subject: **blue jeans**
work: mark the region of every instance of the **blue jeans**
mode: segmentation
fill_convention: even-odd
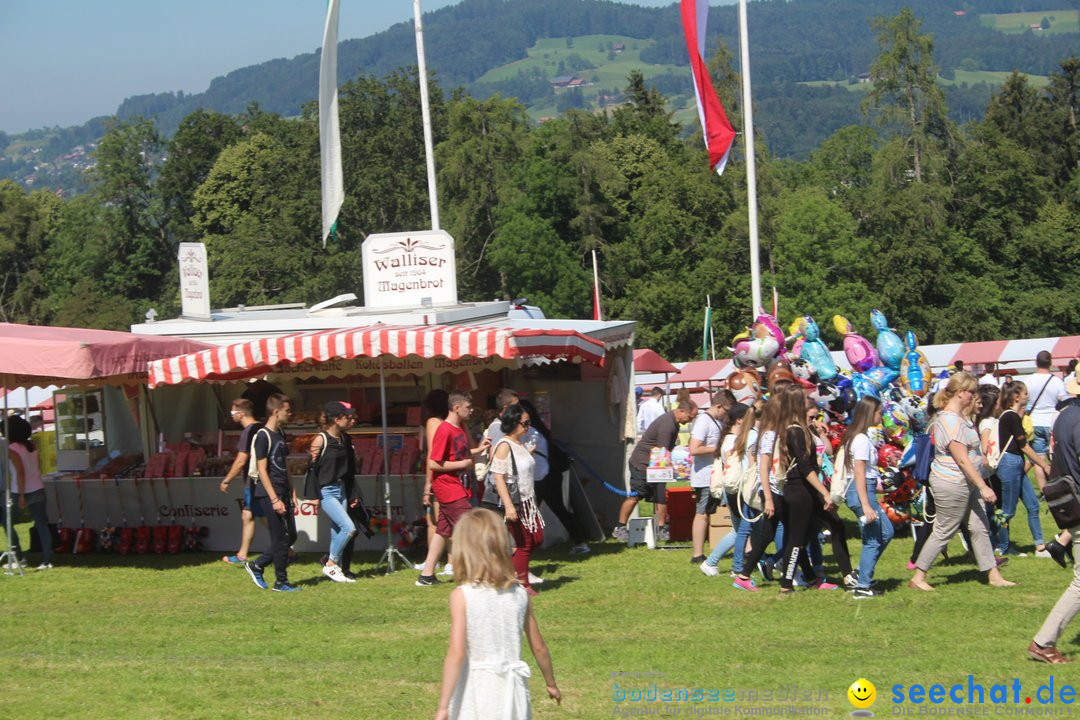
[[[858,588],[869,589],[876,565],[882,554],[894,536],[895,531],[892,522],[887,518],[876,497],[876,479],[866,478],[866,490],[869,504],[879,518],[874,523],[862,524],[863,509],[857,492],[856,481],[852,481],[845,499],[849,507],[860,519],[860,528],[862,543],[858,566]]]
[[[1004,452],[996,472],[1002,487],[1002,512],[1007,521],[1015,516],[1018,501],[1022,499],[1026,510],[1029,527],[1036,546],[1043,545],[1043,536],[1039,512],[1039,502],[1031,481],[1024,473],[1024,456]],[[998,528],[996,549],[1003,553],[1008,551],[1010,546],[1010,533],[1008,525],[1004,525]]]
[[[348,513],[347,500],[344,496],[344,489],[341,482],[323,486],[320,490],[322,508],[332,523],[331,528],[331,540],[329,552],[330,560],[335,564],[339,564],[344,547],[355,535],[357,531],[354,523]]]
[[[725,535],[712,550],[705,562],[709,565],[715,567],[723,556],[734,549],[733,568],[737,573],[740,569],[745,552],[745,545],[749,534],[751,523],[746,522],[742,519],[737,504],[738,498],[727,493],[725,498],[732,524],[732,531]],[[742,532],[745,525],[745,534]]]

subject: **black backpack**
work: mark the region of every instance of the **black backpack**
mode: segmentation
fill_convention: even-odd
[[[1043,494],[1054,520],[1060,529],[1072,529],[1080,526],[1080,484],[1070,475],[1064,474],[1047,481],[1043,489]]]

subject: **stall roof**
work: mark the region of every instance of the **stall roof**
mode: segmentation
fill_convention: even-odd
[[[300,374],[340,376],[368,371],[423,372],[458,369],[457,362],[487,358],[514,365],[540,364],[560,360],[601,363],[608,349],[632,343],[634,324],[589,321],[524,320],[504,319],[497,322],[461,325],[370,325],[246,339],[240,342],[154,362],[150,369],[150,387],[194,381],[233,381],[284,370]],[[429,366],[424,360],[441,359],[444,364]],[[352,361],[351,367],[340,361]]]
[[[634,349],[633,358],[635,372],[656,373],[677,373],[680,369],[675,366],[653,350],[646,348]]]
[[[152,337],[130,333],[94,329],[38,326],[0,323],[0,345],[5,349],[0,355],[0,384],[7,388],[45,386],[55,384],[65,384],[145,381],[148,362],[212,347],[204,343],[183,338],[167,337]]]

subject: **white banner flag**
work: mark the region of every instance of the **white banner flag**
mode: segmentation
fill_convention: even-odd
[[[344,192],[338,110],[337,69],[338,24],[340,0],[329,0],[323,39],[320,68],[319,113],[321,160],[322,214],[322,239],[324,247],[334,225],[344,199]]]

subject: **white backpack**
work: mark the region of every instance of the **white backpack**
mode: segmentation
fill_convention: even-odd
[[[985,462],[986,467],[992,471],[997,469],[1003,456],[1013,441],[1013,436],[1009,437],[1004,446],[1001,446],[999,429],[1000,419],[1006,412],[1016,412],[1012,410],[1006,410],[997,418],[993,418],[988,425],[990,433],[988,441]]]
[[[854,473],[849,477],[846,466],[846,447],[842,444],[837,451],[836,455],[833,461],[834,472],[830,482],[830,494],[832,502],[838,506],[846,504],[846,496],[854,477]]]

